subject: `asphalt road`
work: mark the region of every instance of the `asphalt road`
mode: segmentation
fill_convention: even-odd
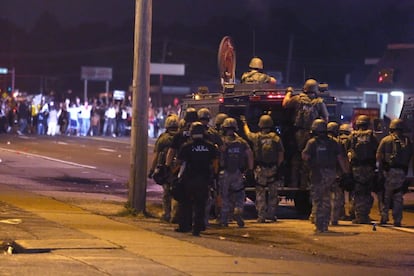
[[[142,225],[160,233],[183,239],[190,239],[190,237],[173,232],[174,225],[161,223],[157,220],[161,191],[160,187],[149,180],[148,185],[147,201],[148,211],[155,217],[131,222],[131,218],[115,215],[114,210],[121,210],[127,196],[127,184],[130,164],[129,159],[130,146],[128,138],[109,138],[93,137],[89,138],[71,137],[46,137],[4,135],[0,137],[0,174],[12,176],[24,180],[19,182],[23,189],[35,190],[46,195],[51,194],[55,197],[61,197],[92,211],[108,215],[114,219]],[[354,225],[344,221],[340,226],[330,227],[331,233],[322,236],[313,234],[312,226],[308,221],[296,219],[296,213],[289,202],[284,202],[279,210],[281,214],[279,222],[262,225],[256,224],[254,218],[254,208],[252,204],[246,204],[247,218],[245,228],[239,229],[232,223],[228,229],[219,228],[212,220],[208,231],[196,242],[207,247],[234,254],[296,260],[314,260],[318,262],[334,262],[370,265],[375,266],[408,269],[412,268],[414,261],[413,233],[414,229],[414,197],[411,193],[406,196],[406,206],[404,214],[403,228],[385,227],[376,227],[374,232],[372,225]],[[95,198],[106,200],[107,204],[93,205]],[[378,213],[374,206],[372,213],[372,218],[378,220]],[[152,145],[149,145],[149,161],[151,160]]]

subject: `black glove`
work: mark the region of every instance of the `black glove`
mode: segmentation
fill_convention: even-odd
[[[246,181],[248,185],[253,185],[251,186],[255,185],[255,180],[254,173],[252,169],[249,169],[245,171],[245,175]]]
[[[166,184],[170,175],[170,168],[164,165],[157,165],[157,166],[153,174],[153,178],[155,182],[156,183],[160,185]]]

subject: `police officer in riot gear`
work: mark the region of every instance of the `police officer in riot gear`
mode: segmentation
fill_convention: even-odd
[[[207,108],[200,108],[197,112],[198,119],[202,124],[205,128],[205,133],[206,137],[209,141],[215,145],[222,151],[223,149],[223,142],[218,131],[214,128],[208,125],[211,119],[211,111]],[[213,185],[218,183],[212,183],[212,186],[210,188],[210,192],[208,200],[206,206],[205,224],[207,225],[209,224],[208,220],[210,216],[210,213],[214,204],[215,196],[214,194],[217,193],[218,185]],[[216,178],[215,182],[219,181]],[[219,214],[215,214],[216,216]]]
[[[394,226],[400,227],[403,213],[403,184],[406,178],[409,163],[413,155],[413,147],[409,138],[403,134],[404,126],[404,122],[400,119],[395,119],[390,122],[389,128],[390,134],[382,139],[376,153],[377,166],[379,167],[379,171],[385,178],[384,189],[381,207],[381,224],[386,224],[388,221],[388,215],[391,203],[392,203],[392,214],[394,222]]]
[[[312,124],[315,119],[322,119],[328,122],[329,116],[326,106],[322,98],[318,97],[317,96],[319,84],[315,79],[308,79],[304,84],[302,92],[296,95],[293,95],[292,91],[288,91],[283,99],[282,106],[288,109],[294,110],[293,123],[294,121],[296,149],[291,161],[291,183],[293,187],[299,187],[303,190],[307,190],[309,183],[309,168],[307,168],[306,163],[302,161],[301,152],[309,139],[310,139],[310,132]]]
[[[263,60],[257,57],[253,57],[255,58],[252,58],[249,64],[249,71],[242,74],[241,81],[243,83],[267,83],[276,84],[276,81],[277,82],[275,78],[263,73]]]
[[[332,225],[338,225],[338,220],[345,217],[345,203],[344,190],[340,187],[339,182],[342,177],[342,171],[340,167],[341,166],[337,166],[337,177],[335,185],[332,187],[331,200],[332,207],[331,222]],[[333,139],[341,145],[341,153],[344,159],[347,161],[346,153],[339,140],[339,129],[340,127],[338,123],[334,122],[329,122],[327,125],[327,132],[329,137]]]
[[[226,118],[222,124],[223,132],[224,151],[222,152],[221,165],[222,170],[220,173],[220,192],[222,200],[222,204],[220,220],[220,225],[226,227],[228,224],[229,215],[234,214],[234,217],[239,227],[244,227],[244,221],[242,216],[245,200],[245,195],[243,179],[243,171],[247,168],[246,174],[251,176],[253,172],[253,154],[248,143],[242,138],[236,134],[238,127],[237,121],[233,118]]]
[[[337,162],[338,162],[343,172],[348,173],[349,169],[344,157],[341,153],[341,146],[337,141],[327,135],[327,125],[325,121],[321,119],[315,119],[312,125],[311,131],[314,136],[310,139],[308,141],[302,153],[302,159],[310,164],[311,193],[312,203],[314,207],[315,217],[316,233],[322,233],[328,231],[328,227],[331,216],[331,190],[336,185],[336,178]]]
[[[199,236],[201,231],[205,230],[205,208],[208,197],[209,189],[214,174],[216,174],[218,169],[218,164],[219,152],[216,146],[206,139],[206,130],[202,123],[198,122],[191,123],[190,134],[191,139],[184,143],[179,150],[177,157],[178,162],[182,167],[180,171],[182,171],[180,176],[183,196],[180,202],[179,225],[177,232],[191,232],[195,236]]]
[[[273,221],[277,221],[276,211],[278,204],[278,188],[280,179],[277,177],[279,168],[284,159],[284,149],[281,138],[273,131],[274,124],[272,118],[268,115],[262,115],[259,120],[258,124],[260,131],[256,133],[251,132],[244,117],[241,118],[244,125],[244,131],[248,139],[252,142],[254,155],[255,165],[254,175],[256,182],[256,208],[258,212],[258,217],[257,221],[260,223],[265,223],[267,218]],[[268,189],[268,195],[266,198],[266,186]]]
[[[172,201],[173,199],[171,193],[171,179],[167,179],[167,176],[165,170],[165,164],[167,152],[172,142],[174,135],[178,132],[179,119],[177,115],[171,113],[166,119],[164,128],[165,127],[166,131],[159,136],[156,141],[154,147],[154,157],[151,166],[149,174],[149,178],[154,178],[158,185],[162,185],[163,189],[162,205],[163,209],[163,213],[161,217],[161,220],[168,222],[170,221],[172,216],[176,216],[174,211],[172,215],[172,208]]]
[[[190,139],[190,129],[191,123],[198,121],[197,113],[196,109],[192,108],[187,108],[185,112],[184,119],[179,121],[179,130],[173,137],[171,143],[167,152],[165,163],[166,171],[168,175],[167,177],[171,179],[170,182],[174,182],[177,177],[179,168],[176,161],[176,156],[180,147]],[[177,200],[178,202],[176,210],[176,217],[180,216],[181,203]],[[176,222],[176,220],[172,220],[171,222]]]
[[[351,222],[358,224],[367,224],[372,223],[369,216],[373,203],[373,198],[371,194],[374,182],[375,170],[375,163],[376,151],[378,146],[378,142],[370,126],[370,118],[364,114],[357,117],[356,124],[356,129],[350,134],[349,141],[350,144],[348,152],[348,156],[350,159],[353,178],[355,183],[354,194],[354,201],[355,219]]]

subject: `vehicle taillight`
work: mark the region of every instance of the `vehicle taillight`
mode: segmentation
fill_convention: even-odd
[[[221,103],[225,102],[224,101],[224,99],[225,98],[222,97],[218,98],[218,102]]]
[[[249,100],[252,101],[260,101],[261,99],[261,97],[256,95],[251,95],[253,96],[249,96]]]
[[[267,98],[270,99],[283,99],[284,97],[284,95],[280,94],[271,94],[267,95]]]

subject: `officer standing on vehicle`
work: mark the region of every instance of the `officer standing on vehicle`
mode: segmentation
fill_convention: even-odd
[[[331,190],[336,185],[337,163],[339,163],[341,169],[344,173],[348,173],[349,169],[344,157],[341,153],[341,146],[337,141],[327,135],[327,125],[325,121],[321,119],[317,119],[313,122],[311,131],[314,136],[307,143],[302,153],[302,159],[310,164],[311,193],[312,203],[315,208],[315,217],[316,233],[322,233],[328,231],[328,227],[331,216]]]
[[[372,130],[370,128],[370,120],[368,116],[364,115],[357,116],[356,125],[356,129],[350,135],[350,147],[348,152],[351,162],[352,173],[355,184],[354,193],[354,200],[355,218],[352,222],[356,224],[367,224],[372,223],[369,216],[373,203],[373,198],[371,194],[374,182],[376,162],[376,153],[378,145],[378,142]]]
[[[172,142],[174,136],[178,130],[179,119],[177,115],[171,113],[166,119],[164,128],[165,127],[166,131],[159,136],[156,141],[154,147],[154,155],[149,174],[149,178],[154,178],[155,182],[163,187],[163,194],[162,201],[163,213],[160,219],[167,222],[170,222],[172,216],[175,217],[175,211],[171,215],[172,209],[172,203],[173,199],[171,193],[171,183],[165,176],[165,167],[164,169],[166,158],[167,152]]]
[[[291,181],[294,187],[299,187],[303,190],[307,189],[309,185],[309,170],[306,166],[306,163],[302,161],[301,153],[310,137],[310,132],[312,124],[315,119],[322,119],[327,123],[329,119],[329,114],[326,106],[322,98],[316,96],[319,90],[319,83],[314,79],[307,79],[303,87],[303,91],[297,95],[293,95],[292,91],[288,91],[283,99],[282,106],[288,109],[294,109],[294,120],[296,149],[291,161]]]
[[[265,223],[267,218],[274,222],[277,221],[276,211],[278,204],[278,188],[279,184],[278,175],[278,170],[284,159],[284,149],[281,138],[273,131],[274,124],[272,118],[268,115],[262,115],[259,120],[258,124],[260,131],[256,133],[251,132],[244,117],[241,118],[244,126],[244,131],[248,139],[252,142],[254,155],[255,167],[256,193],[256,208],[258,213],[258,217],[257,221],[260,223]],[[268,204],[266,198],[266,186],[268,189]]]
[[[377,164],[379,168],[379,172],[383,174],[385,178],[383,201],[381,213],[381,224],[386,224],[388,221],[388,215],[391,204],[392,204],[392,214],[394,222],[394,226],[401,227],[401,223],[403,211],[403,184],[406,179],[409,164],[413,154],[413,147],[409,138],[403,134],[404,124],[401,119],[395,119],[390,122],[389,128],[390,134],[382,139],[376,153]]]
[[[246,176],[248,178],[253,178],[253,164],[254,166],[253,154],[248,143],[242,138],[236,134],[238,127],[237,121],[233,118],[226,118],[223,123],[222,126],[224,134],[223,138],[224,146],[224,151],[221,160],[222,175],[220,183],[220,192],[222,200],[222,206],[220,220],[220,225],[226,227],[228,226],[228,219],[229,214],[234,214],[234,217],[239,227],[244,227],[243,215],[243,211],[245,200],[245,196],[243,178],[243,173],[247,167]],[[233,206],[234,208],[232,212],[229,211]]]
[[[183,196],[180,207],[179,227],[176,231],[181,232],[188,232],[192,230],[193,236],[199,236],[201,231],[205,230],[205,208],[208,197],[209,189],[213,176],[217,174],[219,153],[217,147],[210,142],[206,137],[206,133],[205,126],[199,122],[195,122],[191,124],[190,133],[191,139],[180,148],[177,157],[179,163],[182,167],[181,183],[183,186]]]
[[[270,76],[263,72],[263,60],[257,57],[253,57],[255,58],[252,58],[249,64],[249,71],[242,74],[241,81],[243,83],[267,83],[276,84],[276,81],[277,82],[275,78]]]

